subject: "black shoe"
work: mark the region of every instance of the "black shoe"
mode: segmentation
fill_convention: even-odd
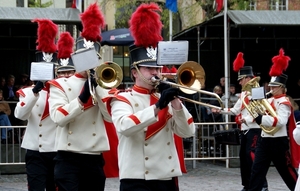
[[[244,188],[240,191],[248,191],[246,190],[248,189]]]
[[[268,187],[264,187],[263,186],[262,191],[268,191]]]

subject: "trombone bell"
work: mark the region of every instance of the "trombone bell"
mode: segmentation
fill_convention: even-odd
[[[180,66],[177,71],[177,76],[178,84],[182,85],[186,87],[190,87],[194,89],[200,90],[204,85],[205,81],[205,72],[202,66],[196,62],[192,61],[187,61]],[[197,92],[197,91],[189,89],[184,88],[180,88],[181,91],[187,94],[193,94]]]
[[[102,64],[95,69],[96,79],[97,84],[101,87],[106,89],[110,89],[118,87],[121,83],[123,79],[123,73],[121,68],[117,63],[113,62],[106,62]]]

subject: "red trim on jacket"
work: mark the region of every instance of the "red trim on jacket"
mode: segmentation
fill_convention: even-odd
[[[187,122],[188,122],[189,126],[192,122],[193,124],[193,117],[189,118]]]
[[[50,115],[49,112],[49,102],[48,101],[49,95],[48,91],[46,97],[45,103],[46,101],[44,110],[41,120],[43,120],[49,116]]]
[[[62,91],[65,92],[61,85],[55,80],[51,80],[50,82],[49,80],[47,84],[51,85],[58,88]]]
[[[119,177],[118,158],[117,150],[118,146],[118,138],[115,127],[113,124],[113,123],[103,120],[107,134],[109,140],[110,150],[102,153],[105,161],[105,164],[103,168],[105,173],[105,176],[108,178]]]
[[[26,96],[24,92],[23,93],[23,89],[20,89],[16,91],[16,95],[18,98],[21,94],[22,97],[25,97]]]
[[[137,125],[141,123],[139,119],[134,115],[129,115],[131,116],[127,116]]]
[[[57,110],[61,112],[64,116],[67,116],[69,113],[65,110],[62,108],[62,106],[57,109]]]

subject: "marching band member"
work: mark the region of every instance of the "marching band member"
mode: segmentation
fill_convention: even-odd
[[[272,92],[272,97],[267,100],[273,108],[277,115],[278,116],[266,115],[259,115],[255,119],[257,124],[272,128],[276,128],[278,131],[271,134],[262,130],[261,137],[258,141],[256,152],[256,156],[252,168],[252,172],[250,182],[249,191],[260,191],[263,186],[263,179],[267,174],[271,161],[273,163],[288,188],[292,191],[295,189],[296,181],[298,176],[295,168],[297,168],[299,163],[299,147],[297,147],[292,135],[296,123],[294,118],[293,111],[290,101],[286,98],[285,89],[286,83],[288,76],[282,73],[283,71],[287,69],[290,58],[284,55],[284,50],[280,48],[279,55],[272,58],[273,64],[269,73],[271,77],[269,85]],[[289,152],[291,147],[291,153]]]
[[[249,92],[243,88],[247,83],[254,78],[254,75],[251,66],[244,66],[243,53],[239,52],[236,58],[233,63],[233,68],[235,72],[238,72],[238,81],[242,88],[241,94],[238,100],[235,105],[231,108],[224,108],[223,111],[212,108],[212,112],[220,112],[224,114],[236,115],[236,120],[237,124],[240,124],[241,130],[241,142],[239,156],[240,162],[240,166],[241,180],[243,187],[242,191],[247,191],[249,186],[252,165],[255,157],[255,153],[257,145],[257,141],[260,137],[261,133],[261,129],[259,125],[255,122],[245,107],[242,102],[242,98]],[[266,178],[264,176],[264,187],[261,191],[267,191],[268,187]],[[252,121],[245,123],[245,118],[250,118]],[[246,102],[249,102],[250,96],[246,96]]]
[[[57,154],[55,158],[56,163],[54,177],[59,191],[82,190],[104,191],[106,177],[103,170],[104,162],[102,152],[107,151],[110,149],[107,133],[105,127],[105,121],[111,122],[111,118],[107,111],[102,99],[107,95],[107,91],[97,85],[94,78],[89,79],[86,71],[78,72],[69,78],[60,78],[50,82],[50,89],[49,106],[51,119],[58,125],[57,134]],[[95,54],[100,52],[100,29],[104,23],[104,18],[98,6],[96,2],[89,6],[84,13],[80,14],[83,25],[83,30],[80,39],[77,40],[76,45],[77,51],[82,47],[90,48],[94,47],[96,51]],[[89,80],[91,80],[91,84],[95,89],[95,98],[98,104],[94,105],[92,102]],[[87,63],[78,63],[82,65]]]
[[[295,141],[299,146],[300,144],[300,122],[297,122],[296,128],[293,130],[293,136],[295,140]],[[298,176],[297,180],[296,184],[295,189],[294,191],[300,191],[300,180]],[[300,162],[299,164],[298,170],[298,174],[299,176],[300,170]]]
[[[164,87],[160,94],[155,92],[155,84],[150,79],[154,77],[160,77],[162,66],[158,66],[156,62],[156,48],[158,41],[162,40],[161,33],[162,26],[159,15],[156,11],[161,11],[158,5],[154,3],[148,4],[141,4],[133,14],[130,21],[130,29],[135,39],[135,44],[129,47],[130,51],[131,73],[134,83],[133,89],[121,93],[117,93],[108,100],[107,107],[111,114],[119,139],[118,153],[120,180],[120,191],[176,191],[178,188],[176,177],[182,175],[180,164],[175,144],[176,136],[183,137],[190,137],[194,135],[195,129],[192,116],[177,97],[179,88],[172,88],[167,85],[160,84]]]
[[[33,191],[40,190],[55,191],[54,174],[54,162],[53,160],[56,154],[55,145],[56,125],[49,116],[48,103],[48,92],[47,92],[43,82],[37,80],[35,86],[26,87],[16,91],[19,96],[19,102],[18,102],[14,112],[16,118],[23,120],[28,120],[27,125],[21,147],[26,149],[25,161],[28,185],[28,190]],[[57,48],[54,42],[59,28],[51,21],[46,19],[38,19],[34,21],[38,23],[38,31],[37,62],[45,62],[54,63],[56,60],[56,52]]]

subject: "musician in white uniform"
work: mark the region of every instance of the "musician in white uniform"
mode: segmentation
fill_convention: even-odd
[[[240,125],[241,132],[240,139],[241,140],[239,156],[240,158],[240,164],[241,182],[243,186],[242,191],[247,191],[249,184],[251,174],[251,170],[252,166],[255,156],[255,152],[257,145],[257,141],[261,135],[261,129],[259,125],[253,120],[253,118],[242,103],[242,99],[245,97],[245,102],[248,103],[251,96],[244,96],[250,91],[245,89],[245,85],[251,80],[255,77],[252,70],[252,66],[244,66],[243,53],[239,52],[236,59],[233,63],[233,67],[234,71],[238,72],[238,81],[242,88],[242,91],[239,98],[235,104],[232,108],[224,108],[222,111],[218,110],[212,109],[212,112],[220,112],[224,114],[235,115],[236,122]],[[265,177],[264,186],[261,191],[268,191],[268,185]],[[246,124],[245,119],[250,119]]]
[[[37,81],[35,85],[18,90],[19,100],[15,109],[14,113],[17,118],[28,121],[21,147],[27,150],[25,158],[28,186],[28,190],[36,191],[39,190],[56,191],[54,180],[54,157],[56,156],[55,141],[57,125],[52,121],[49,115],[49,110],[48,99],[49,95],[44,83],[41,81]],[[46,43],[46,46],[42,46],[44,41],[49,42],[44,36],[39,36],[39,50],[37,53],[37,62],[42,62],[54,63],[56,60],[56,45],[54,44],[56,35],[49,41],[53,42],[52,47],[52,51],[49,51],[52,44]],[[56,25],[49,20],[39,20],[39,30],[54,29],[53,34],[58,31]],[[73,66],[67,66],[62,67],[58,67],[57,74],[61,76],[68,73],[74,73],[75,70]],[[44,72],[53,72],[52,70]]]
[[[96,84],[94,78],[88,78],[86,71],[75,73],[71,78],[61,78],[50,82],[50,89],[49,106],[51,119],[59,126],[57,130],[56,141],[57,156],[55,158],[55,182],[59,190],[80,190],[84,191],[88,190],[99,191],[104,191],[106,177],[103,170],[104,162],[102,152],[110,150],[108,139],[105,127],[104,120],[110,122],[111,118],[107,111],[102,99],[107,96],[107,91]],[[88,26],[83,23],[84,28],[80,38],[76,41],[76,50],[83,48],[95,47],[95,57],[100,51],[100,42],[92,39],[100,39],[100,30],[101,26]],[[86,11],[80,15],[82,19],[87,16],[97,20],[97,16],[101,15],[98,5],[95,3],[88,7]],[[91,88],[95,88],[94,106],[91,95]],[[91,36],[87,35],[88,30],[93,30]],[[73,58],[74,65],[83,64],[87,63],[76,63]],[[91,24],[99,23],[99,21],[89,22]],[[91,86],[89,86],[89,80],[91,80]]]
[[[174,180],[175,177],[182,175],[179,161],[175,145],[174,136],[186,137],[190,137],[194,135],[195,129],[192,116],[178,98],[174,97],[178,94],[179,89],[165,86],[164,90],[160,93],[155,93],[155,84],[151,80],[152,77],[160,77],[162,66],[156,65],[156,52],[153,47],[149,47],[130,45],[131,74],[134,81],[134,85],[130,91],[117,94],[107,104],[109,112],[111,110],[112,119],[119,137],[118,157],[119,161],[120,187],[120,191],[173,191],[177,190],[177,186]],[[154,10],[160,8],[154,3],[152,9],[148,9],[149,5],[143,4],[136,10],[137,14],[141,9],[152,18],[152,13],[157,14]],[[131,22],[136,18],[133,15]],[[139,19],[143,20],[142,15]]]
[[[300,144],[300,122],[297,122],[297,126],[296,127],[293,131],[293,136],[295,140],[295,141],[299,146]],[[300,181],[299,177],[298,177],[295,188],[295,191],[300,191]],[[299,164],[298,171],[298,176],[300,171],[300,162]]]
[[[272,92],[272,97],[267,99],[268,101],[276,113],[276,117],[270,114],[259,115],[255,119],[256,123],[267,128],[277,129],[278,131],[271,133],[263,131],[257,145],[256,154],[252,168],[252,172],[250,180],[249,191],[260,191],[263,186],[263,182],[262,178],[266,176],[271,162],[273,163],[289,190],[293,191],[295,187],[297,178],[298,176],[295,167],[297,168],[299,160],[293,160],[299,155],[295,154],[299,153],[300,147],[296,149],[296,153],[294,153],[294,140],[292,134],[295,127],[295,120],[293,114],[293,109],[290,102],[286,97],[285,91],[286,83],[288,76],[282,73],[278,74],[283,68],[287,68],[288,62],[291,58],[284,56],[283,49],[280,49],[280,55],[272,58],[273,64],[269,73],[271,77],[269,85]],[[282,65],[286,63],[286,67]]]

